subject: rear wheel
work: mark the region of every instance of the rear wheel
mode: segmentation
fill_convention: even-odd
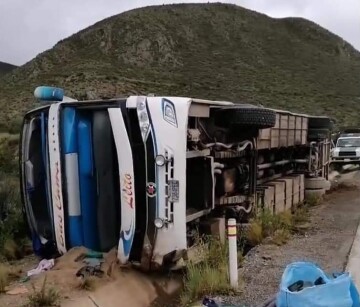
[[[230,126],[249,126],[256,127],[260,129],[270,128],[275,126],[276,118],[276,113],[269,109],[253,107],[235,107],[229,108],[222,109],[216,112],[215,117],[215,121],[216,125],[226,128]]]
[[[318,199],[325,195],[326,191],[325,187],[324,189],[305,189],[305,199],[309,201],[314,201],[312,200]]]
[[[328,189],[329,187],[329,181],[322,177],[319,177],[315,178],[309,178],[305,179],[305,189]]]

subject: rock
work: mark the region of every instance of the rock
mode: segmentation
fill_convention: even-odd
[[[311,225],[310,223],[305,223],[297,225],[294,226],[294,230],[299,233],[304,234],[310,230],[312,226]]]
[[[267,260],[271,260],[272,258],[272,257],[268,255],[264,255],[263,254],[262,259]]]

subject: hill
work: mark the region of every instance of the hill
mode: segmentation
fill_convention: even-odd
[[[0,76],[1,76],[11,71],[17,67],[17,66],[10,64],[2,62],[0,62]]]
[[[34,105],[32,94],[35,87],[44,84],[65,87],[67,94],[80,98],[112,97],[133,94],[179,95],[213,99],[223,99],[239,102],[261,103],[262,105],[289,109],[294,111],[333,115],[341,124],[360,125],[360,53],[344,40],[312,22],[298,18],[275,19],[237,6],[217,3],[213,4],[184,4],[149,7],[126,12],[106,19],[58,43],[52,48],[0,80],[0,105],[3,111],[1,122],[11,122],[23,111]]]

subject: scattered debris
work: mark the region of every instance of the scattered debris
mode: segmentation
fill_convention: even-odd
[[[208,297],[205,297],[202,302],[202,306],[207,307],[219,307],[219,306],[215,301],[215,300],[207,298]]]
[[[102,265],[100,264],[104,262],[104,260],[103,259],[93,258],[85,258],[83,261],[83,263],[89,266],[96,267]]]
[[[100,268],[100,266],[95,267],[93,266],[87,266],[89,265],[82,267],[81,269],[77,271],[76,276],[79,277],[85,278],[89,276],[103,277],[104,273]]]
[[[103,253],[94,251],[88,251],[85,253],[83,253],[78,256],[75,260],[75,262],[78,262],[85,259],[103,259]]]
[[[26,277],[22,277],[19,281],[21,283],[25,283],[29,281],[30,279],[30,277],[28,276],[24,276]]]
[[[27,276],[29,277],[40,274],[41,273],[49,270],[53,267],[55,263],[54,259],[46,260],[48,259],[45,259],[41,260],[37,267],[37,268],[31,270],[27,272]]]

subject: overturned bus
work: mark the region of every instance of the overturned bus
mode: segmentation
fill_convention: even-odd
[[[49,103],[27,113],[24,119],[20,148],[21,182],[24,210],[31,232],[35,253],[44,256],[62,254],[76,246],[84,246],[93,250],[106,252],[116,246],[121,264],[129,262],[146,270],[154,270],[166,266],[174,266],[178,261],[187,257],[187,252],[196,241],[196,237],[208,228],[200,226],[214,218],[236,217],[239,223],[244,223],[260,210],[267,208],[274,212],[291,209],[303,198],[297,197],[287,208],[286,201],[290,196],[294,199],[295,189],[286,197],[278,198],[279,193],[287,194],[290,184],[278,185],[282,178],[305,178],[326,180],[328,174],[330,147],[330,119],[326,117],[314,117],[244,104],[177,97],[157,97],[135,96],[110,100],[79,101],[63,96],[63,91],[55,88],[41,87],[35,91],[36,97]],[[298,183],[296,193],[304,196],[304,190]],[[316,134],[317,129],[328,129],[328,134]]]

